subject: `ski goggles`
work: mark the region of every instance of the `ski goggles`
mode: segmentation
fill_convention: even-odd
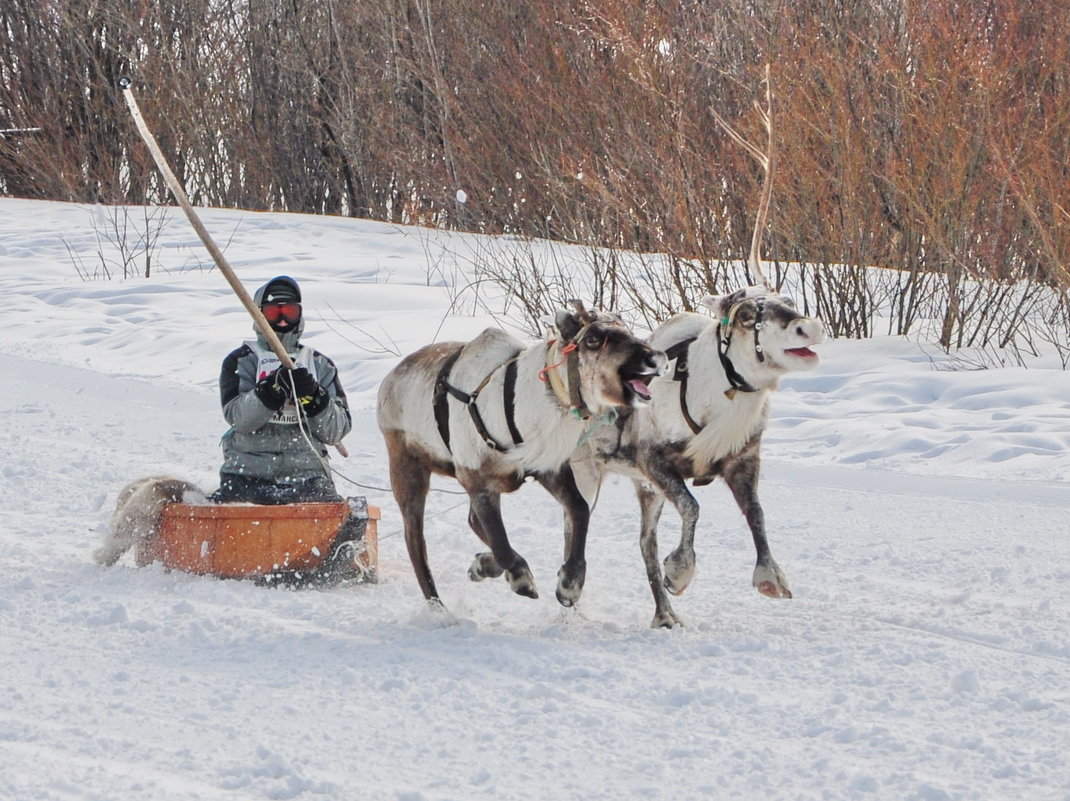
[[[293,325],[297,323],[301,316],[301,304],[289,302],[287,303],[275,303],[265,304],[261,309],[264,316],[270,324],[273,324],[284,318],[289,324]]]

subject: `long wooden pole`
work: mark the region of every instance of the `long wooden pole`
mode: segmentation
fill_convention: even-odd
[[[131,86],[131,79],[124,77],[117,82],[136,125],[167,185],[177,200],[192,226],[235,293],[258,327],[285,368],[292,369],[296,366],[277,335],[240,281],[194,210],[182,185],[171,169],[154,136],[143,119]]]

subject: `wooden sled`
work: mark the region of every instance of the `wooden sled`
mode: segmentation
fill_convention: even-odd
[[[378,569],[377,522],[381,516],[380,508],[368,506],[362,497],[335,503],[303,503],[280,505],[233,504],[203,505],[168,503],[162,510],[158,534],[137,544],[136,561],[139,567],[156,561],[173,570],[231,578],[254,578],[266,583],[331,583],[348,578],[375,582]]]

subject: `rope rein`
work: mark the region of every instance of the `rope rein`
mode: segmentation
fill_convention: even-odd
[[[593,416],[583,403],[578,390],[578,375],[574,376],[575,366],[570,359],[578,347],[576,340],[589,326],[584,326],[580,333],[561,348],[560,360],[552,364],[547,364],[537,372],[539,380],[552,386],[557,396],[563,401],[557,368],[567,364],[570,369],[570,379],[568,388],[570,412],[579,419],[587,420]],[[307,422],[307,415],[300,403],[296,404],[299,429],[304,440],[327,474],[334,474],[350,484],[364,489],[388,493],[393,493],[391,488],[364,484],[349,477],[331,465],[329,459],[323,456],[313,441]],[[617,422],[619,414],[616,409],[611,409],[595,417],[582,434],[577,446],[584,444],[603,426],[613,425]],[[488,384],[500,365],[488,375],[474,392],[462,398],[460,393],[451,386],[445,385],[446,391],[466,404],[475,419],[478,415],[475,409],[474,402],[483,388]],[[465,491],[449,490],[430,487],[428,491],[454,495],[467,495]],[[483,438],[492,447],[503,451],[508,449],[501,446],[487,435]],[[296,388],[291,372],[288,377],[292,397],[296,397]],[[514,427],[510,418],[510,430],[515,442],[520,442]],[[512,368],[517,362],[515,357],[505,364]],[[476,420],[477,428],[486,429],[480,425],[481,421]],[[601,347],[606,348],[606,341]],[[548,343],[551,347],[555,341]]]
[[[311,432],[307,427],[307,414],[300,404],[294,404],[297,408],[298,427],[309,449],[320,463],[326,473],[336,475],[352,485],[365,489],[392,494],[392,489],[388,487],[381,487],[364,484],[353,479],[346,475],[331,464],[329,459],[321,454],[319,449],[312,440]],[[466,495],[464,491],[449,490],[430,487],[429,491],[443,494],[460,495]],[[292,393],[296,396],[296,390],[291,372],[287,375]]]
[[[578,347],[574,341],[568,343],[565,347],[561,349],[561,360],[553,364],[549,364],[545,366],[538,371],[538,377],[541,382],[546,383],[551,380],[550,371],[555,369],[565,364],[569,354]],[[549,344],[553,345],[553,340]]]

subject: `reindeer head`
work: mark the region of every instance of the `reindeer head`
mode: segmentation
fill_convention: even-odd
[[[652,397],[649,388],[650,380],[664,372],[667,362],[664,352],[655,350],[628,330],[616,314],[587,310],[580,301],[571,301],[576,310],[562,310],[557,313],[554,324],[560,336],[558,353],[566,353],[568,384],[573,406],[594,412],[610,407],[632,408],[649,402]]]
[[[719,321],[720,350],[731,359],[739,373],[754,385],[768,385],[785,372],[811,370],[818,364],[819,357],[810,347],[825,340],[824,326],[820,320],[800,315],[792,300],[765,287],[753,286],[721,296],[709,296],[701,300]]]

